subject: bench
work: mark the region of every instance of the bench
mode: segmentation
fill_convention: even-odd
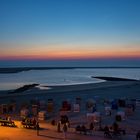
[[[25,128],[29,128],[36,129],[36,124],[27,122],[21,122],[22,126]]]
[[[2,120],[0,120],[0,125],[3,126],[16,127],[15,123],[13,122],[15,121]]]

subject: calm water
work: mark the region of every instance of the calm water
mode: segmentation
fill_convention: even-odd
[[[30,84],[35,83],[41,84],[41,86],[50,85],[68,85],[75,84],[88,83],[92,83],[103,82],[103,80],[95,79],[91,78],[91,76],[111,76],[123,78],[138,79],[140,79],[140,68],[124,68],[120,69],[113,68],[115,69],[109,68],[102,68],[98,69],[62,69],[56,70],[58,69],[50,70],[34,70],[17,73],[5,74],[0,74],[0,90],[4,90],[15,89],[22,86],[26,84]]]

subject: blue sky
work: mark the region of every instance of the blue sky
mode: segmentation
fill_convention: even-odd
[[[61,56],[65,58],[67,56],[77,58],[77,56],[83,58],[105,57],[112,58],[113,55],[120,57],[132,57],[140,58],[140,0],[0,0],[0,51],[1,59],[10,59],[12,58],[21,59],[20,56],[24,59],[25,57],[30,58],[37,59],[43,56],[43,59],[53,58],[57,55],[56,59]],[[65,55],[59,52],[63,52],[67,55]],[[69,54],[65,53],[69,51]]]
[[[1,17],[0,19],[1,41],[10,41],[15,42],[19,41],[23,42],[28,40],[30,42],[35,41],[34,39],[38,38],[44,42],[51,42],[56,40],[56,43],[60,41],[61,42],[81,41],[81,38],[91,38],[96,36],[100,39],[103,39],[105,35],[109,42],[109,38],[113,38],[112,42],[114,43],[116,37],[116,44],[117,40],[124,42],[135,41],[139,41],[140,31],[139,25],[140,25],[140,0],[11,0],[1,0]],[[118,36],[122,37],[124,40],[118,39]],[[78,40],[75,39],[76,36]]]

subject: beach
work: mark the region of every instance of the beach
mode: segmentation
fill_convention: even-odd
[[[69,117],[73,128],[75,127],[75,123],[78,124],[85,123],[86,125],[86,115],[89,111],[86,110],[86,102],[90,99],[98,100],[97,101],[97,110],[101,112],[103,115],[103,126],[106,124],[110,124],[114,122],[115,115],[117,111],[113,111],[112,116],[110,117],[105,116],[103,101],[110,101],[116,99],[124,99],[131,100],[140,99],[140,81],[136,80],[117,80],[115,81],[113,77],[113,80],[111,80],[99,83],[80,84],[74,85],[52,86],[47,87],[47,89],[40,89],[37,85],[29,88],[24,91],[12,92],[8,91],[2,92],[0,94],[0,103],[3,104],[7,104],[11,102],[13,100],[17,105],[17,109],[19,113],[20,107],[20,106],[26,103],[30,106],[31,106],[31,101],[35,100],[48,102],[47,101],[50,99],[52,99],[54,103],[54,110],[48,118],[43,124],[45,128],[43,129],[48,129],[46,128],[51,122],[51,120],[54,119],[59,120],[59,115],[61,106],[63,101],[67,101],[73,106],[77,97],[81,99],[80,113],[73,113],[73,109],[68,113],[67,114]],[[126,139],[134,139],[136,133],[140,128],[140,123],[139,119],[140,115],[140,107],[137,107],[135,112],[134,112],[132,116],[128,116],[126,120],[119,123],[123,128],[127,129],[127,135],[123,138]],[[89,139],[89,140],[95,137],[100,140],[101,139],[103,139],[103,134],[99,133],[99,137],[97,132],[95,132],[95,136],[84,136],[85,138],[83,139]],[[75,135],[75,131],[74,133],[73,130],[69,136],[71,140],[75,137],[82,139],[79,135]],[[56,127],[53,127],[50,125],[50,132],[55,133],[57,133],[53,131],[56,131]],[[62,133],[60,137],[59,133],[58,136],[61,140],[62,135]],[[19,116],[19,114],[16,115]],[[43,133],[45,132],[44,130]],[[132,136],[127,136],[130,135]]]
[[[0,94],[1,100],[11,98],[11,97],[20,99],[21,98],[23,99],[24,97],[28,99],[37,97],[40,98],[40,99],[45,97],[46,95],[46,98],[53,98],[51,97],[58,99],[62,97],[66,99],[67,99],[70,97],[75,98],[79,96],[83,97],[83,99],[93,98],[95,96],[107,97],[112,98],[121,98],[125,97],[130,98],[140,98],[139,91],[140,93],[140,81],[138,80],[128,80],[128,82],[125,78],[125,80],[115,81],[116,80],[102,82],[100,83],[90,83],[84,84],[68,85],[50,86],[44,86],[44,89],[41,89],[36,85],[32,87],[28,86],[30,87],[25,90],[16,92],[13,92],[17,90],[0,91]]]

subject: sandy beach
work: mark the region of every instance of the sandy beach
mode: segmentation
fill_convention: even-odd
[[[81,99],[83,95],[83,99],[93,98],[95,96],[114,98],[120,98],[124,97],[131,98],[140,98],[140,94],[139,96],[140,90],[140,81],[136,80],[120,81],[116,81],[112,80],[114,81],[107,81],[99,83],[90,83],[84,84],[57,86],[48,86],[50,87],[45,86],[44,89],[40,89],[40,87],[36,86],[34,88],[34,86],[24,91],[13,92],[13,90],[11,91],[0,91],[0,93],[1,101],[12,97],[13,98],[17,98],[18,100],[28,97],[28,99],[37,97],[41,99],[43,96],[43,99],[46,95],[46,99],[49,98],[59,99],[59,97],[64,99],[68,99],[69,97],[73,97],[70,99],[77,97],[81,97]]]
[[[52,86],[48,88],[50,89],[44,89],[42,90],[37,87],[33,87],[26,90],[22,92],[14,93],[8,92],[10,91],[1,92],[0,95],[0,103],[3,104],[7,104],[11,102],[12,99],[16,102],[18,111],[19,113],[21,104],[25,104],[25,103],[30,105],[31,100],[48,101],[48,99],[53,99],[54,105],[54,111],[47,120],[42,123],[44,129],[49,129],[50,133],[48,134],[48,131],[42,131],[43,135],[50,135],[50,138],[51,139],[55,139],[59,138],[60,139],[64,138],[62,134],[57,134],[56,129],[56,125],[55,127],[50,125],[50,123],[52,119],[56,119],[58,122],[59,111],[61,107],[62,103],[62,102],[66,100],[70,102],[73,107],[76,98],[79,97],[81,98],[81,108],[79,113],[73,113],[73,111],[67,114],[69,116],[71,124],[71,130],[69,130],[69,139],[73,139],[77,140],[79,139],[84,140],[88,139],[89,140],[95,137],[95,138],[100,140],[104,139],[103,133],[101,133],[95,132],[95,136],[86,136],[82,137],[81,134],[76,134],[73,130],[75,126],[75,122],[76,124],[80,124],[84,123],[87,124],[87,120],[86,115],[88,112],[86,109],[86,103],[88,99],[96,99],[98,100],[97,105],[97,110],[102,113],[103,118],[102,123],[103,127],[104,125],[113,123],[117,111],[113,111],[111,117],[106,116],[105,113],[104,109],[103,100],[110,100],[122,98],[125,99],[140,99],[140,81],[127,81],[119,80],[121,81],[116,81],[112,80],[114,81],[106,81],[101,83],[72,85],[66,86]],[[118,124],[125,129],[127,134],[123,139],[132,140],[134,139],[136,133],[140,128],[140,123],[139,119],[140,115],[140,107],[137,107],[133,115],[131,116],[127,116],[126,120]],[[37,139],[44,139],[44,137],[38,137],[34,136],[34,131],[30,134]],[[56,132],[57,138],[53,138],[51,138],[51,136],[55,134]],[[7,137],[12,140],[11,135],[10,133]],[[17,136],[15,136],[15,139],[24,132],[25,130],[22,133]],[[15,132],[20,130],[15,130],[18,128],[14,128]],[[27,134],[31,133],[26,130]],[[4,137],[2,134],[0,138]],[[19,117],[14,117],[18,118],[19,121]],[[7,128],[7,130],[9,129],[11,128]],[[18,113],[17,116],[19,116]]]

